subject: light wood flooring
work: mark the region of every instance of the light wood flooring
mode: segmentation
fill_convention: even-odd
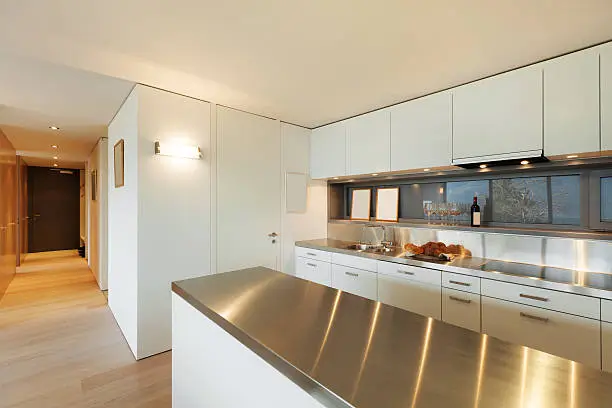
[[[171,353],[165,353],[136,362],[122,336],[107,305],[106,297],[100,291],[84,260],[78,257],[75,250],[28,255],[0,304],[0,408],[110,407],[151,408],[171,407]]]

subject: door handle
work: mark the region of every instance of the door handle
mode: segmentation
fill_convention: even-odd
[[[278,234],[275,232],[273,232],[267,235],[269,236],[267,237],[274,238],[278,237]]]

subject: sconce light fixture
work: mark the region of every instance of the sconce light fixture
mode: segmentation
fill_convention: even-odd
[[[194,159],[202,159],[202,153],[199,146],[185,145],[166,143],[167,142],[162,143],[156,140],[155,145],[155,154],[160,155],[176,157]]]

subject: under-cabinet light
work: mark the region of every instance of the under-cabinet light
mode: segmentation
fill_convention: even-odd
[[[202,154],[201,150],[199,146],[164,143],[157,141],[155,143],[155,154],[158,155],[195,159],[202,159]]]
[[[575,155],[568,155],[567,158],[570,159],[576,158],[579,156],[577,155],[573,154]]]
[[[529,163],[529,161],[528,160],[524,160],[519,163],[522,165],[528,165]]]
[[[482,164],[479,166],[482,170],[483,169],[487,168],[487,165],[486,164]]]

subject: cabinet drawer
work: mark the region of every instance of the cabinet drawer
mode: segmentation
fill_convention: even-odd
[[[602,348],[602,369],[608,372],[612,372],[612,323],[603,322],[601,327],[602,331],[602,342],[601,340]]]
[[[375,272],[377,272],[377,261],[373,259],[364,258],[356,256],[342,254],[336,253],[332,253],[331,259],[333,264],[341,265],[364,270]]]
[[[600,318],[600,300],[595,298],[579,295],[532,287],[490,280],[486,279],[482,279],[481,284],[481,291],[482,295],[520,303],[536,307],[543,308],[599,320]]]
[[[482,332],[497,338],[514,343],[523,345],[597,368],[601,368],[600,321],[586,318],[482,296]]]
[[[378,300],[383,303],[425,316],[437,319],[441,319],[441,287],[438,285],[434,285],[408,280],[402,277],[397,277],[389,275],[378,274]]]
[[[372,272],[334,264],[332,267],[332,286],[337,289],[350,293],[374,300],[377,300],[377,274]]]
[[[295,253],[296,257],[300,257],[319,260],[327,262],[331,262],[331,252],[295,246]]]
[[[379,261],[378,264],[378,272],[382,274],[388,275],[413,281],[435,285],[441,285],[441,271],[437,270],[406,265],[389,262]]]
[[[317,283],[328,286],[331,286],[332,279],[331,272],[331,264],[326,262],[306,258],[300,257],[296,257],[296,276]]]
[[[603,300],[602,298],[601,303],[601,320],[607,322],[611,322],[612,324],[612,301],[608,300]]]
[[[477,294],[480,294],[481,291],[480,278],[476,277],[452,273],[442,273],[442,286],[449,288]]]
[[[481,331],[481,303],[479,294],[469,293],[447,288],[442,288],[442,321],[477,332]]]

